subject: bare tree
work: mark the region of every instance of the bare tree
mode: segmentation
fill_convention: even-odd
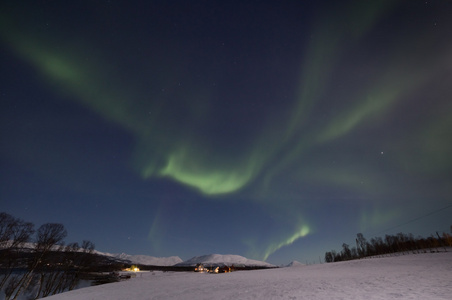
[[[409,234],[399,233],[395,235],[385,235],[385,238],[377,237],[371,238],[369,243],[360,232],[357,234],[356,243],[357,246],[350,249],[348,245],[344,243],[342,246],[343,250],[339,253],[337,253],[333,250],[325,253],[325,262],[334,262],[342,260],[354,259],[365,256],[384,255],[392,253],[400,253],[405,254],[405,252],[416,254],[422,252],[426,253],[428,248],[432,252],[438,252],[438,247],[443,247],[443,251],[447,251],[446,246],[452,245],[452,236],[446,233],[440,234],[436,231],[436,238],[433,234],[427,238],[417,237],[416,239],[413,234]]]
[[[67,235],[67,231],[61,223],[49,223],[41,225],[37,230],[33,246],[25,246],[35,232],[33,223],[25,222],[6,213],[0,211],[0,267],[4,269],[0,282],[0,288],[5,294],[5,300],[16,299],[23,293],[29,293],[28,297],[39,298],[74,289],[80,279],[80,274],[93,266],[96,262],[96,258],[93,254],[95,245],[90,241],[84,240],[81,245],[74,243],[64,246],[63,241]],[[13,275],[14,268],[27,266],[26,273]]]
[[[69,287],[75,279],[75,275],[74,264],[75,258],[80,250],[78,243],[71,243],[66,245],[60,254],[57,261],[55,261],[55,255],[53,258],[53,263],[58,264],[58,268],[53,268],[52,272],[45,272],[45,270],[41,270],[40,279],[40,286],[38,291],[36,295],[36,299],[40,297],[46,297],[50,295],[56,294],[63,291]]]
[[[29,222],[25,222],[20,219],[15,218],[8,214],[4,213],[0,213],[0,249],[1,253],[0,258],[0,264],[2,268],[6,270],[0,282],[0,289],[2,289],[10,277],[14,268],[19,266],[21,262],[19,261],[20,253],[25,243],[29,241],[31,236],[34,232],[34,225]]]
[[[81,248],[78,243],[71,243],[65,246],[57,256],[54,254],[52,257],[52,263],[58,264],[58,267],[53,267],[51,272],[46,271],[46,269],[41,269],[39,283],[38,282],[39,288],[35,295],[35,299],[57,294],[66,290],[71,290],[75,288],[79,280],[80,273],[90,267],[93,259],[94,244],[91,241],[83,240]]]
[[[443,238],[445,242],[446,245],[450,247],[452,247],[452,235],[445,232],[443,232]]]
[[[46,223],[39,227],[37,232],[36,251],[45,254],[54,246],[62,243],[64,239],[67,235],[67,232],[63,225],[59,223]]]
[[[334,260],[332,252],[327,252],[325,253],[325,257],[324,259],[326,263],[329,263],[334,261]]]
[[[94,258],[93,254],[95,246],[93,242],[84,239],[80,248],[77,243],[72,243],[66,246],[65,256],[65,260],[64,264],[65,268],[64,274],[60,278],[58,283],[51,294],[55,294],[61,292],[65,289],[71,290],[74,289],[79,280],[80,273],[91,267]]]
[[[362,233],[358,233],[357,236],[356,241],[356,245],[358,253],[360,257],[363,257],[367,255],[367,243],[366,239],[363,235]]]
[[[352,254],[348,244],[344,243],[343,243],[342,247],[343,249],[341,253],[342,253],[342,256],[343,260],[348,260],[352,259]]]
[[[80,273],[92,267],[95,262],[96,258],[93,254],[95,246],[91,241],[84,240],[81,246],[77,243],[72,243],[65,246],[63,241],[67,235],[67,231],[61,223],[50,223],[44,224],[38,228],[33,246],[25,246],[35,232],[33,223],[25,222],[6,213],[0,211],[0,267],[4,270],[0,282],[0,288],[4,291],[6,300],[13,299],[24,293],[29,293],[28,297],[40,298],[74,289],[80,279]],[[26,273],[13,275],[14,268],[27,266]]]
[[[52,248],[63,243],[64,238],[67,236],[67,232],[63,225],[59,223],[47,223],[40,226],[37,231],[36,242],[34,251],[35,253],[33,260],[30,265],[29,269],[22,277],[17,286],[17,290],[15,295],[13,299],[15,300],[23,291],[27,289],[29,285],[33,278],[36,269],[41,268],[45,263],[45,259],[48,252],[52,250]],[[62,248],[55,248],[56,251]]]
[[[10,299],[17,287],[20,281],[19,276],[15,275],[17,276],[12,276],[6,285],[4,289],[5,297],[5,299]]]
[[[6,213],[2,212],[0,214],[0,249],[3,249],[7,244],[10,239],[12,232],[12,228],[15,226],[16,220],[14,217]]]

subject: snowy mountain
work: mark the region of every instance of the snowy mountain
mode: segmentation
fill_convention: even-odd
[[[128,260],[135,264],[149,265],[156,266],[172,266],[174,265],[182,262],[181,258],[177,256],[165,257],[155,257],[143,255],[131,255],[123,253],[115,255],[116,258],[124,260]]]
[[[172,266],[179,263],[184,262],[181,258],[177,256],[165,257],[156,257],[144,255],[130,255],[125,253],[117,254],[113,254],[105,252],[101,252],[97,250],[93,250],[93,254],[104,256],[116,260],[124,261],[128,261],[133,264],[137,264],[155,266]],[[22,245],[22,251],[29,252],[36,248],[36,244],[29,242]],[[64,251],[64,246],[54,245],[51,249],[51,251]],[[86,250],[80,247],[77,251],[81,252]],[[9,243],[5,243],[4,246],[7,247]]]
[[[179,256],[164,257],[156,257],[144,255],[131,255],[124,253],[118,254],[114,254],[102,252],[95,250],[94,252],[99,255],[107,256],[116,259],[129,261],[133,264],[137,264],[157,266],[172,266],[183,261]]]
[[[293,261],[287,265],[285,266],[288,267],[299,267],[304,266],[306,265],[297,261]]]
[[[237,255],[227,255],[215,254],[206,255],[194,257],[186,261],[177,264],[174,266],[195,266],[201,263],[205,265],[211,265],[220,266],[225,265],[229,266],[233,265],[237,266],[256,267],[267,267],[271,268],[276,266],[265,262],[256,260],[248,259],[244,257]]]

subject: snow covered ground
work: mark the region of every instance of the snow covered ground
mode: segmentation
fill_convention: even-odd
[[[81,289],[49,297],[48,300],[97,299],[253,299],[396,299],[452,299],[452,253],[449,248],[449,252],[405,255],[389,257],[367,259],[344,262],[273,269],[250,271],[241,271],[223,274],[214,274],[187,272],[154,272],[138,273],[136,278],[126,281]]]

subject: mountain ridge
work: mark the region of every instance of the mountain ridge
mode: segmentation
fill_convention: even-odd
[[[121,260],[125,260],[129,261],[134,264],[148,265],[157,266],[171,266],[184,261],[180,257],[176,256],[164,257],[157,257],[145,255],[132,255],[124,253],[116,254],[100,252],[95,250],[96,254],[103,255],[117,259]]]
[[[195,266],[198,264],[221,266],[227,265],[228,266],[234,265],[238,266],[255,267],[264,267],[273,268],[277,266],[270,264],[266,262],[250,259],[242,256],[236,255],[209,254],[208,255],[196,256],[190,259],[174,265],[175,266]]]

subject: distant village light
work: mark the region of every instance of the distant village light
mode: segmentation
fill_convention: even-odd
[[[124,271],[138,272],[141,270],[135,265],[133,265],[129,268],[124,269]]]

